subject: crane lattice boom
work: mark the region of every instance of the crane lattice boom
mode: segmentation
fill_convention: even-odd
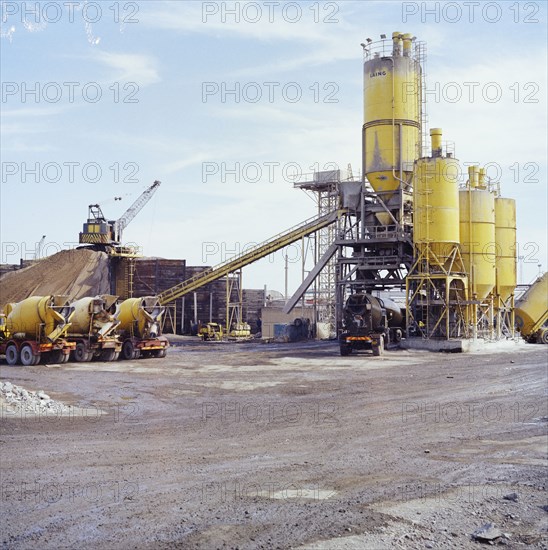
[[[151,198],[161,183],[160,181],[156,180],[151,186],[142,193],[126,211],[114,224],[114,228],[117,242],[121,242],[123,231],[139,212],[147,203]]]

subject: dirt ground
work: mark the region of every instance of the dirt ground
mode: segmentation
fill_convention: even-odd
[[[124,362],[0,368],[1,378],[33,391],[41,389],[56,400],[77,406],[71,414],[36,415],[2,405],[1,440],[1,540],[4,548],[90,548],[279,549],[482,548],[470,535],[488,522],[502,533],[493,543],[511,548],[548,548],[547,468],[547,347],[527,345],[503,353],[449,354],[394,350],[377,359],[365,354],[341,358],[335,343],[269,344],[209,344],[181,338],[165,358]]]

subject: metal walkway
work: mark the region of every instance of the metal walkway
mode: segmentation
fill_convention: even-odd
[[[244,253],[236,256],[212,268],[207,269],[180,283],[158,294],[159,301],[163,305],[194,291],[203,286],[267,256],[276,251],[335,222],[340,214],[337,210],[323,216],[311,218],[296,226],[291,228],[256,246]]]

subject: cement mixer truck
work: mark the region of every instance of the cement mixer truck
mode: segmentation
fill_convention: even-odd
[[[162,334],[162,318],[166,308],[160,305],[157,297],[150,296],[138,298],[129,298],[119,304],[116,315],[120,323],[118,330],[122,343],[121,358],[128,360],[143,357],[165,357],[169,342]]]
[[[515,317],[516,327],[524,339],[531,343],[535,343],[548,344],[548,273],[545,273],[535,281],[523,295],[516,301],[515,308]]]
[[[73,361],[81,362],[88,362],[95,358],[104,361],[112,361],[118,359],[122,345],[115,331],[120,323],[115,317],[117,296],[103,295],[92,297],[85,297],[71,303],[74,313],[71,319],[71,326],[67,335],[69,341],[74,342],[76,346],[72,354]]]
[[[71,325],[71,318],[74,311],[68,301],[66,296],[33,296],[19,302],[8,304],[4,311],[5,322],[0,326],[0,354],[5,355],[7,363],[11,365],[21,364],[27,366],[39,364],[41,358],[52,363],[67,363],[71,352],[77,345],[66,338],[66,334]]]
[[[388,345],[392,343],[400,343],[403,334],[404,320],[401,308],[397,304],[386,298],[379,298],[366,293],[357,293],[348,297],[343,312],[343,332],[339,335],[340,355],[345,356],[349,355],[355,350],[372,350],[374,356],[380,356]]]

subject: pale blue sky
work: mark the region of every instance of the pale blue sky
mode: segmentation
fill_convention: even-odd
[[[90,202],[103,202],[105,214],[116,219],[155,178],[163,181],[158,193],[126,230],[125,240],[142,244],[145,255],[187,259],[189,265],[214,264],[224,259],[220,253],[203,258],[203,251],[234,249],[263,240],[315,214],[314,203],[294,188],[281,169],[287,163],[297,163],[305,172],[329,162],[359,169],[362,116],[362,41],[395,31],[409,32],[428,43],[429,125],[443,127],[445,139],[454,141],[460,162],[499,165],[503,195],[518,199],[518,239],[524,256],[523,277],[528,282],[538,271],[537,263],[547,266],[546,105],[546,3],[478,2],[470,23],[467,3],[425,3],[427,9],[439,9],[439,15],[424,11],[422,2],[311,2],[247,3],[159,1],[153,2],[74,2],[72,14],[63,2],[40,2],[39,20],[22,8],[32,9],[36,2],[3,2],[1,35],[2,105],[1,261],[15,263],[21,255],[31,257],[36,241],[46,233],[49,252],[77,239]],[[284,271],[281,252],[244,270],[245,287],[283,289]],[[217,165],[248,167],[248,178],[256,177],[252,162],[262,167],[262,180],[236,182],[233,175],[212,174],[203,182],[204,162],[212,172]],[[204,82],[212,88],[238,85],[249,94],[236,103],[234,95],[202,97]],[[300,263],[290,267],[291,288],[299,284]],[[37,162],[41,174],[23,176],[23,163],[31,170]],[[39,98],[23,93],[38,85]],[[469,101],[469,82],[474,82],[474,101]],[[298,88],[303,94],[299,101],[290,101]],[[103,176],[93,183],[97,164]],[[453,93],[460,89],[464,96],[455,102]],[[135,183],[127,180],[136,166]],[[259,88],[262,99],[252,103]],[[119,181],[115,182],[115,167],[119,167]],[[491,100],[500,89],[500,100]],[[102,98],[93,102],[99,89]]]

